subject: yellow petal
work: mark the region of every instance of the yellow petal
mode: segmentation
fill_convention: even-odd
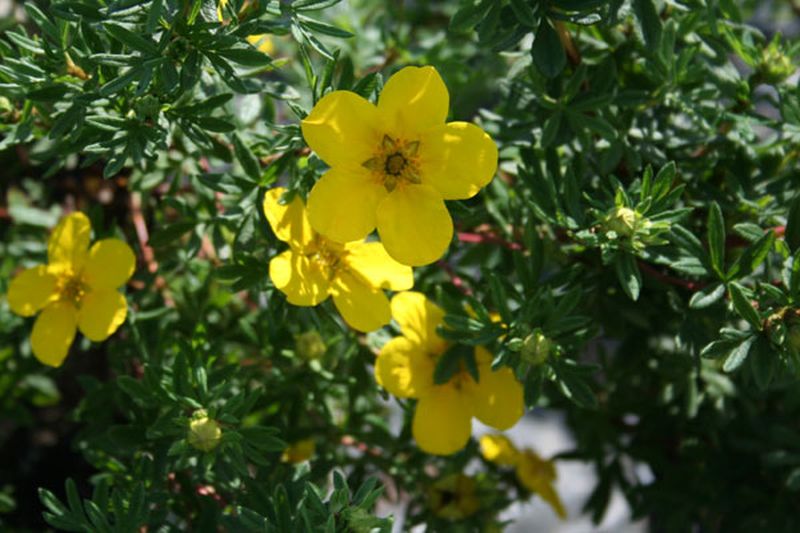
[[[453,230],[452,220],[440,193],[431,187],[423,185],[408,185],[399,187],[385,197],[377,209],[377,224],[379,235],[389,255],[402,264],[413,266],[427,265],[439,259],[446,251],[452,238]]]
[[[410,289],[414,283],[412,267],[402,265],[390,257],[381,243],[377,242],[360,242],[348,243],[346,247],[347,253],[345,257],[345,262],[355,276],[371,287],[401,291]]]
[[[58,279],[50,273],[45,265],[40,265],[35,267],[24,270],[14,277],[9,285],[7,297],[11,310],[19,316],[32,316],[46,305],[54,295]]]
[[[90,220],[82,212],[74,212],[61,219],[54,229],[49,239],[48,246],[48,258],[50,270],[54,273],[65,272],[77,273],[81,271],[85,262],[88,252],[91,230]]]
[[[347,324],[359,331],[366,332],[373,331],[389,323],[391,318],[389,301],[382,290],[373,288],[367,285],[348,272],[338,272],[331,288],[335,306],[338,310]]]
[[[455,387],[447,385],[433,387],[417,404],[413,420],[412,433],[420,448],[428,453],[440,455],[447,455],[457,452],[467,444],[471,431],[471,414],[462,396]]]
[[[489,461],[504,466],[508,466],[515,465],[519,458],[519,452],[513,444],[505,435],[495,434],[485,434],[480,439],[480,444],[481,452],[484,458]]]
[[[309,115],[301,123],[302,133],[309,147],[330,166],[345,166],[357,168],[365,161],[373,157],[384,134],[379,114],[375,106],[357,94],[349,91],[335,91],[323,97],[314,107]]]
[[[118,239],[110,238],[97,241],[91,248],[83,272],[83,279],[91,288],[98,289],[102,288],[109,289],[115,289],[125,284],[131,277],[135,269],[135,255],[128,244]]]
[[[449,96],[446,86],[435,68],[430,66],[420,67],[409,66],[402,69],[390,77],[379,97],[378,110],[392,131],[401,136],[409,136],[445,122],[449,108]]]
[[[377,207],[387,193],[384,187],[374,179],[366,169],[346,170],[332,168],[326,172],[311,190],[308,200],[308,215],[313,229],[334,241],[345,242],[363,239],[375,228]]]
[[[325,300],[329,293],[329,284],[327,274],[315,264],[306,257],[291,250],[287,250],[271,260],[269,268],[270,272],[270,277],[276,287],[287,296],[289,303],[300,306],[314,306]]]
[[[254,46],[263,53],[270,55],[274,52],[274,45],[271,39],[268,34],[259,34],[257,35],[251,35],[247,37],[247,41]]]
[[[522,484],[529,490],[538,494],[549,504],[558,515],[562,519],[566,518],[566,512],[558,494],[553,486],[557,476],[555,466],[552,461],[544,460],[537,455],[533,450],[528,449],[520,454],[516,470],[517,476]]]
[[[392,298],[391,305],[392,316],[398,323],[404,336],[422,347],[428,354],[439,355],[446,350],[446,342],[436,332],[436,328],[443,323],[444,311],[419,292],[408,291],[397,294]]]
[[[492,139],[480,128],[474,124],[463,122],[452,122],[433,129],[424,134],[420,143],[420,172],[425,183],[435,188],[446,200],[470,198],[491,181],[497,169],[498,159],[498,149]]]
[[[492,358],[488,351],[481,347],[476,347],[475,349],[480,379],[470,396],[473,412],[480,421],[496,429],[505,430],[513,426],[524,415],[524,402],[523,389],[510,368],[504,367],[492,372],[490,363]]]
[[[310,244],[313,240],[314,234],[310,224],[305,206],[299,194],[295,194],[291,201],[286,204],[281,204],[280,199],[287,190],[281,187],[277,187],[266,191],[262,206],[264,214],[277,238],[288,243],[293,247],[302,249]]]
[[[83,335],[95,342],[103,341],[116,331],[125,320],[127,315],[127,302],[122,293],[110,288],[100,288],[92,290],[82,299],[78,319],[78,326]]]
[[[68,302],[57,302],[47,306],[36,319],[31,336],[31,342],[32,350],[37,359],[44,364],[55,367],[60,366],[67,354],[75,336],[77,321],[77,310]]]
[[[428,394],[433,386],[433,377],[435,366],[435,360],[418,344],[405,337],[394,337],[381,348],[375,363],[375,375],[377,383],[395,396],[403,398],[411,397],[415,398]]]

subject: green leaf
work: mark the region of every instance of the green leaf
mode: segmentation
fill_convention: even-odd
[[[764,337],[760,336],[755,343],[751,350],[751,355],[749,358],[749,364],[755,383],[760,390],[766,390],[772,382],[775,372],[777,364],[778,352],[772,348],[769,341]]]
[[[155,56],[159,55],[159,50],[153,42],[143,37],[139,34],[127,29],[121,25],[113,22],[106,22],[104,26],[108,34],[135,51],[138,51],[149,56]]]
[[[785,240],[793,253],[799,249],[800,249],[800,193],[790,203],[785,230]]]
[[[744,288],[736,282],[729,284],[729,291],[732,303],[736,313],[747,321],[755,330],[761,330],[762,326],[760,317],[758,313],[751,303],[749,298],[745,296]]]
[[[638,300],[642,284],[642,277],[634,256],[624,253],[620,253],[616,255],[615,264],[615,271],[622,287],[626,294],[634,301]]]
[[[531,51],[533,60],[539,71],[545,76],[549,78],[554,78],[563,70],[566,65],[566,54],[558,36],[555,30],[547,19],[543,18],[540,23],[538,29],[535,34],[533,45]]]
[[[749,336],[732,350],[724,361],[722,368],[724,372],[729,373],[733,372],[741,366],[747,358],[750,351],[750,349],[756,338],[755,336]]]
[[[254,181],[258,181],[261,175],[261,168],[258,160],[250,149],[243,142],[238,133],[233,133],[232,140],[234,147],[234,152],[242,167],[249,178]]]
[[[723,283],[718,283],[709,286],[693,294],[689,303],[689,307],[693,309],[702,309],[711,306],[722,298],[725,293],[725,287]]]
[[[196,224],[194,221],[180,221],[171,225],[164,227],[153,234],[150,238],[148,242],[149,245],[155,247],[162,247],[170,244],[195,228]]]
[[[215,50],[216,54],[238,64],[250,67],[264,67],[270,64],[273,60],[268,55],[254,48],[232,48],[223,50]]]
[[[711,266],[721,279],[725,279],[724,271],[725,249],[725,241],[726,237],[723,214],[718,203],[712,202],[709,210],[707,222],[707,236]]]
[[[633,8],[640,25],[645,43],[648,50],[654,53],[658,50],[661,40],[662,25],[660,17],[657,11],[653,0],[636,0],[633,4]]]

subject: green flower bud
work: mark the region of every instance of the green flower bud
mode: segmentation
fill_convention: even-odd
[[[295,352],[301,357],[306,360],[313,360],[321,358],[325,353],[327,348],[320,334],[315,330],[311,330],[297,336],[295,340]]]
[[[535,331],[525,338],[521,351],[521,355],[522,359],[532,365],[538,365],[544,363],[549,357],[554,347],[553,342],[549,339],[540,331]]]
[[[607,216],[604,225],[607,231],[612,231],[621,236],[628,237],[632,236],[635,232],[641,217],[637,212],[627,207],[615,207]]]
[[[757,71],[763,81],[769,84],[774,84],[782,82],[792,75],[795,69],[790,58],[781,50],[779,40],[780,36],[778,34],[763,51],[759,63],[757,67]]]
[[[214,420],[209,418],[205,410],[201,409],[196,411],[192,416],[189,427],[189,433],[187,439],[188,443],[193,447],[204,452],[208,452],[216,448],[221,440],[222,432],[218,423]]]

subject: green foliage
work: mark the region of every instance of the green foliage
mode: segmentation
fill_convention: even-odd
[[[576,442],[557,459],[590,463],[599,478],[583,510],[599,523],[615,489],[621,489],[636,518],[648,518],[662,530],[793,531],[800,527],[794,511],[800,484],[800,193],[797,174],[800,140],[800,93],[795,79],[799,41],[768,34],[749,24],[758,2],[727,0],[476,0],[417,2],[229,0],[219,13],[213,0],[28,1],[18,10],[25,23],[2,20],[0,43],[0,295],[18,269],[45,261],[47,232],[67,207],[86,211],[98,237],[119,236],[134,246],[140,263],[127,291],[128,321],[104,344],[77,341],[64,368],[47,370],[33,358],[28,338],[32,322],[12,314],[3,296],[0,308],[0,448],[15,457],[13,434],[44,428],[56,434],[61,449],[86,465],[38,490],[41,503],[33,519],[16,510],[31,494],[14,493],[36,455],[24,453],[0,485],[0,527],[42,528],[76,531],[204,530],[257,531],[390,531],[392,520],[375,514],[379,499],[408,504],[404,524],[459,531],[488,530],[511,503],[529,496],[510,472],[481,461],[479,512],[456,523],[437,515],[427,496],[435,480],[473,466],[480,453],[474,441],[453,457],[430,457],[417,448],[410,433],[414,400],[398,399],[401,427],[389,423],[387,397],[373,377],[374,356],[396,327],[361,336],[341,322],[330,300],[314,308],[293,307],[269,280],[268,261],[286,248],[273,235],[261,210],[264,192],[278,182],[303,198],[327,167],[308,150],[298,123],[330,90],[351,90],[375,102],[390,74],[405,64],[434,65],[449,86],[452,119],[478,122],[500,148],[499,174],[477,198],[448,202],[457,230],[448,256],[415,272],[415,286],[447,311],[441,334],[452,344],[437,366],[434,380],[441,384],[463,367],[477,377],[474,346],[485,346],[494,355],[493,368],[510,367],[524,387],[526,407],[562,412]],[[203,413],[222,430],[219,442],[206,451],[190,444],[191,422]],[[293,464],[283,456],[287,446],[310,437],[317,447],[309,463]],[[266,54],[246,38],[266,34],[275,50]],[[647,465],[653,482],[633,476],[631,465]],[[311,332],[323,341],[312,350],[299,340]]]

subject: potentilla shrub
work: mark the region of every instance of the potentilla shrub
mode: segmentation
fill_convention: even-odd
[[[646,519],[654,531],[796,531],[800,476],[800,92],[796,75],[799,43],[775,32],[796,17],[797,3],[714,0],[450,0],[438,2],[278,0],[41,1],[8,3],[0,25],[0,193],[0,525],[4,530],[133,531],[380,531],[424,525],[432,531],[499,531],[512,504],[541,498],[555,517],[603,519],[613,490],[623,493],[634,519]],[[574,436],[574,447],[553,456],[504,434],[537,409],[559,414]],[[569,461],[593,466],[597,481],[586,502],[565,502],[555,485]]]

